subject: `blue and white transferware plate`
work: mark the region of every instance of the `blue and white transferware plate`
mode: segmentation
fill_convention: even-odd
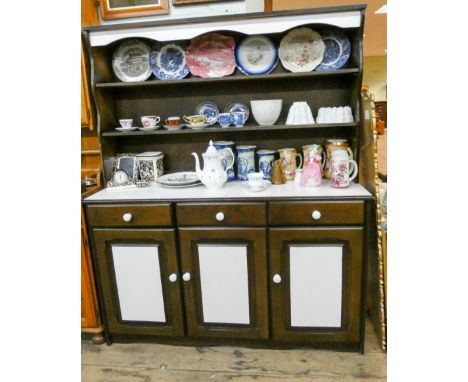
[[[137,82],[144,81],[150,77],[152,73],[149,63],[149,56],[150,48],[148,44],[141,40],[137,39],[132,39],[126,41],[119,45],[113,55],[112,62],[112,67],[114,72],[119,79],[124,82]]]
[[[245,121],[247,121],[249,117],[249,107],[243,103],[241,102],[231,102],[226,106],[224,111],[225,113],[244,112],[245,114]]]
[[[316,69],[317,71],[334,70],[338,69],[344,66],[349,59],[351,52],[351,44],[349,39],[342,31],[335,29],[328,29],[320,32],[322,39],[325,44],[325,51],[323,59],[320,65]]]
[[[235,52],[236,62],[238,67],[243,73],[248,75],[265,74],[270,73],[275,67],[278,61],[278,53],[276,48],[272,41],[265,36],[259,35],[257,36],[250,36],[244,39],[240,44],[236,46]]]
[[[213,125],[217,122],[219,113],[219,109],[217,105],[212,102],[203,102],[196,107],[195,111],[195,115],[202,115],[202,114],[207,116],[205,121],[209,126]]]
[[[189,68],[186,62],[185,49],[185,45],[178,42],[169,42],[165,43],[158,43],[154,44],[149,55],[150,64],[152,71],[156,77],[162,80],[177,80],[186,77],[189,72]]]

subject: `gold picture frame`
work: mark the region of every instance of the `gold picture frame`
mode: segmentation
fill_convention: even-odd
[[[169,14],[169,0],[101,0],[101,15],[104,20],[108,20],[124,18],[139,17],[164,14]]]

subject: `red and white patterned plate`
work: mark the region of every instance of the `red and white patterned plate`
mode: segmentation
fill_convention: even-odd
[[[224,36],[218,33],[208,33],[192,39],[190,44],[186,51],[186,59],[190,72],[194,75],[205,78],[221,77],[231,75],[234,71],[236,67],[235,54],[234,56],[235,42],[231,36]]]

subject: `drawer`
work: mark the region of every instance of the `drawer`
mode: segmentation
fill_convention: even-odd
[[[183,226],[262,226],[266,225],[266,203],[206,203],[202,204],[198,203],[184,203],[176,205],[176,210],[177,224]]]
[[[169,226],[173,225],[172,213],[170,204],[142,204],[138,205],[91,205],[87,207],[87,221],[89,226],[105,226],[109,227],[116,226],[122,227],[127,226]]]
[[[351,201],[349,202],[271,202],[269,205],[269,223],[272,225],[358,225],[364,223],[364,201]]]

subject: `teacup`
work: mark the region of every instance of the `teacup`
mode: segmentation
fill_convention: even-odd
[[[249,188],[250,187],[254,189],[257,189],[262,187],[264,183],[263,176],[265,175],[261,172],[254,172],[247,174]]]
[[[119,122],[122,128],[129,128],[133,126],[133,119],[119,119]]]
[[[222,128],[223,127],[229,127],[232,121],[232,117],[231,113],[220,113],[218,116],[218,121]]]
[[[201,124],[205,123],[206,117],[206,115],[193,115],[191,116],[184,116],[183,118],[187,123],[192,124]]]
[[[147,128],[151,128],[155,127],[158,122],[160,121],[160,117],[151,115],[152,116],[143,116],[142,115],[141,120],[143,127]]]
[[[246,117],[246,113],[244,112],[233,112],[232,115],[233,122],[236,127],[240,127],[244,125],[245,123]]]
[[[169,117],[165,120],[165,124],[171,126],[178,126],[180,123],[180,117],[176,116],[171,116],[173,117]]]

